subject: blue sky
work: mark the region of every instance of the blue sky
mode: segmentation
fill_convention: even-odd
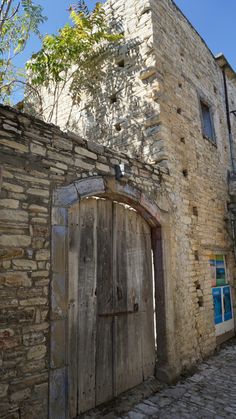
[[[223,52],[226,57],[233,68],[236,70],[236,0],[174,0],[177,5],[191,22],[195,28],[206,42],[210,49],[215,54]]]
[[[214,54],[223,52],[236,71],[236,25],[235,21],[236,17],[236,0],[175,0],[176,3],[207,43]],[[41,4],[44,9],[44,13],[48,18],[47,22],[41,28],[43,34],[50,33],[54,33],[68,21],[68,12],[66,11],[71,3],[76,3],[76,0],[35,0],[35,2]],[[31,54],[40,48],[40,42],[36,39],[32,37],[27,49],[21,58],[19,64],[23,65],[26,60],[30,58]],[[87,4],[92,8],[95,4],[96,0],[89,0]]]

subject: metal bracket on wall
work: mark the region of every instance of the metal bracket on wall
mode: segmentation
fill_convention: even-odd
[[[120,164],[114,166],[115,172],[115,177],[118,181],[122,179],[126,181],[128,180],[131,175],[131,171],[129,166],[128,165],[124,163],[120,163]]]

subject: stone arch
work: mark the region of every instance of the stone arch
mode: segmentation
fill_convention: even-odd
[[[69,419],[68,414],[68,363],[67,354],[68,315],[72,302],[68,300],[67,286],[68,272],[68,254],[67,250],[68,238],[68,209],[74,204],[85,198],[95,196],[115,200],[129,205],[139,212],[151,227],[155,277],[155,290],[156,300],[158,363],[157,370],[166,373],[166,366],[170,367],[170,351],[168,347],[167,331],[170,327],[167,323],[167,312],[166,308],[168,289],[164,281],[167,271],[166,251],[163,252],[163,228],[166,237],[164,242],[168,242],[167,215],[141,191],[137,187],[124,182],[118,181],[111,177],[93,177],[75,181],[67,186],[56,189],[53,194],[52,211],[52,269],[51,292],[50,361],[49,419]]]

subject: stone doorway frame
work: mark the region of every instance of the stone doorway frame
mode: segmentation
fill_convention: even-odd
[[[168,213],[159,209],[157,205],[149,200],[147,196],[136,187],[110,177],[91,177],[76,181],[67,186],[54,189],[53,196],[51,222],[52,223],[51,250],[52,271],[50,292],[51,296],[50,319],[50,351],[49,374],[49,419],[69,419],[68,398],[68,361],[67,357],[68,337],[68,324],[69,312],[73,307],[73,302],[68,301],[68,209],[74,204],[87,197],[96,196],[114,200],[127,204],[139,212],[151,227],[154,264],[155,294],[156,302],[156,324],[158,355],[158,364],[156,368],[156,373],[168,376],[174,360],[174,351],[171,351],[170,344],[173,346],[174,331],[173,314],[167,302],[171,300],[172,291],[167,279],[169,275],[168,271],[169,261],[170,239]]]

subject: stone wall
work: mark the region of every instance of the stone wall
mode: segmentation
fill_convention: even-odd
[[[193,359],[207,353],[214,348],[215,340],[211,317],[212,304],[210,279],[206,274],[206,266],[210,253],[222,252],[228,255],[228,264],[231,269],[230,280],[233,285],[234,275],[233,271],[234,263],[232,252],[229,251],[232,243],[226,221],[228,216],[227,205],[229,201],[227,181],[228,171],[232,171],[227,127],[223,81],[221,70],[204,42],[171,0],[159,2],[152,1],[154,36],[154,44],[157,68],[162,77],[162,88],[164,93],[160,101],[162,123],[165,128],[164,144],[168,152],[168,166],[170,170],[170,181],[172,185],[171,199],[174,210],[174,223],[175,247],[179,242],[178,260],[176,260],[176,305],[181,301],[185,302],[184,312],[180,311],[176,319],[178,326],[178,347],[183,364],[190,364]],[[199,99],[206,101],[211,107],[216,139],[216,144],[203,137]],[[198,304],[198,296],[202,296],[202,304]],[[187,313],[194,313],[189,318]]]
[[[170,374],[177,375],[214,351],[216,345],[209,259],[209,254],[225,254],[229,280],[234,292],[235,284],[235,264],[232,233],[229,221],[228,173],[231,169],[222,71],[204,42],[171,1],[120,0],[108,3],[114,8],[115,16],[123,18],[127,43],[117,51],[106,68],[104,81],[87,100],[86,104],[72,109],[65,90],[58,102],[57,122],[63,127],[68,126],[101,144],[96,144],[68,134],[62,133],[59,129],[5,109],[1,109],[1,138],[3,171],[1,220],[2,219],[2,274],[3,310],[2,345],[9,345],[4,351],[2,366],[4,372],[1,393],[5,411],[21,408],[21,418],[32,418],[27,411],[29,401],[34,404],[35,415],[39,416],[37,409],[42,409],[40,399],[46,401],[47,379],[48,318],[47,314],[50,261],[50,204],[53,189],[86,176],[109,175],[114,177],[114,164],[124,160],[131,168],[130,182],[144,190],[169,218],[162,224],[169,243],[164,249],[165,263],[165,290],[168,296],[168,344],[167,349]],[[203,138],[199,99],[209,103],[212,111],[216,142]],[[104,144],[140,158],[136,162],[123,154],[104,148]],[[230,100],[235,102],[234,87],[230,87]],[[45,95],[46,103],[51,98]]]
[[[176,314],[176,349],[183,368],[190,366],[193,362],[210,353],[215,348],[215,333],[213,323],[211,285],[208,269],[209,253],[222,253],[227,255],[230,282],[233,286],[235,264],[233,256],[232,234],[230,229],[228,205],[230,201],[228,193],[228,172],[232,171],[225,105],[225,96],[222,71],[219,65],[203,40],[171,0],[157,1],[121,0],[114,3],[108,1],[108,7],[114,7],[114,17],[123,22],[125,36],[124,47],[117,50],[105,69],[105,76],[92,95],[88,95],[78,108],[74,108],[68,120],[69,107],[65,106],[63,100],[59,100],[58,110],[63,109],[64,117],[56,121],[63,126],[68,122],[71,128],[115,149],[123,148],[129,155],[138,156],[143,161],[147,161],[155,167],[157,163],[169,168],[168,198],[172,213],[171,223],[173,235],[172,250],[172,278],[173,286],[176,290],[173,302]],[[215,136],[215,143],[203,137],[200,104],[200,100],[206,102],[211,110]],[[235,100],[235,81],[228,80],[230,100],[232,105]],[[118,66],[120,53],[124,60],[122,68]],[[180,301],[184,301],[184,306],[179,308]],[[71,122],[75,116],[78,122]],[[136,49],[128,46],[139,45]],[[233,121],[233,133],[235,128]]]
[[[236,76],[232,77],[227,77],[227,86],[229,98],[229,111],[235,111],[236,109]],[[231,113],[230,114],[230,120],[232,132],[232,141],[233,145],[232,150],[235,163],[236,161],[236,115]]]
[[[15,419],[46,419],[48,415],[48,392],[50,299],[49,294],[51,279],[51,207],[53,191],[60,186],[66,186],[74,181],[88,177],[107,176],[113,179],[115,174],[114,165],[124,162],[129,169],[129,182],[145,192],[152,201],[157,201],[166,210],[166,196],[163,177],[169,178],[166,169],[146,165],[139,161],[131,160],[122,153],[116,153],[97,144],[86,141],[77,136],[61,132],[59,128],[4,107],[0,107],[0,164],[1,171],[0,216],[0,418]]]

